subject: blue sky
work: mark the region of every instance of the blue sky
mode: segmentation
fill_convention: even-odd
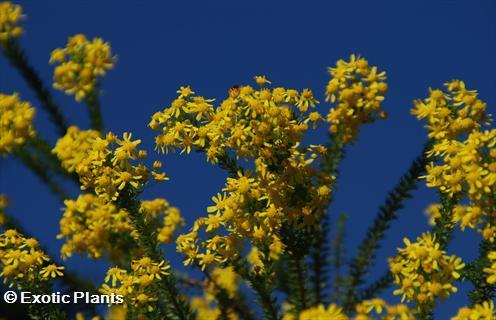
[[[171,102],[179,85],[190,84],[197,93],[221,100],[233,84],[253,84],[253,75],[264,74],[276,85],[300,89],[311,88],[321,102],[329,76],[325,70],[337,60],[358,52],[388,74],[389,89],[384,106],[390,116],[388,120],[367,126],[361,133],[358,142],[347,149],[332,210],[333,217],[342,212],[348,213],[347,251],[352,254],[390,189],[421,150],[426,134],[421,124],[409,114],[413,99],[426,96],[429,86],[438,87],[444,82],[455,78],[464,79],[469,88],[478,89],[493,114],[496,100],[496,19],[496,2],[488,0],[372,1],[309,1],[305,2],[277,1],[216,1],[211,3],[196,1],[23,1],[26,33],[21,40],[31,62],[49,85],[53,69],[48,64],[49,54],[54,48],[63,46],[68,36],[83,32],[89,37],[99,36],[110,42],[119,59],[115,69],[104,78],[102,102],[106,128],[120,134],[128,130],[141,139],[154,156],[161,159],[171,181],[146,191],[145,197],[164,197],[181,209],[189,225],[210,205],[210,197],[222,187],[226,175],[220,169],[209,165],[201,155],[161,156],[153,153],[153,132],[146,126],[152,114]],[[9,194],[12,201],[11,211],[49,248],[52,254],[57,254],[62,242],[56,239],[61,205],[29,171],[11,158],[0,160],[0,192]],[[371,280],[385,271],[387,257],[393,255],[404,236],[416,237],[428,228],[422,210],[437,197],[434,192],[423,187],[415,193],[395,223],[379,256]],[[0,91],[4,93],[19,92],[24,99],[39,105],[33,94],[13,68],[2,58],[0,62]],[[72,123],[84,128],[89,127],[85,107],[58,91],[54,95]],[[458,232],[449,250],[468,260],[476,256],[477,236],[467,231]],[[86,259],[72,258],[67,264],[96,281],[102,281],[107,266]],[[467,300],[462,296],[469,286],[462,285],[461,292],[435,310],[440,319],[446,319]],[[41,109],[36,120],[36,129],[53,142],[56,138],[55,130]],[[308,137],[308,141],[325,142],[325,131],[318,131]],[[172,246],[168,252],[174,265],[181,266]],[[322,102],[318,110],[327,110],[329,106]],[[70,190],[75,197],[78,190]]]

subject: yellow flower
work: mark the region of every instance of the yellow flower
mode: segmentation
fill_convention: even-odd
[[[97,130],[81,130],[75,126],[70,126],[64,136],[58,140],[52,151],[59,159],[61,162],[63,167],[69,172],[81,172],[86,169],[83,166],[83,161],[88,155],[94,144],[101,135]]]
[[[54,87],[65,92],[67,94],[74,94],[77,101],[84,99],[94,90],[97,84],[97,78],[105,75],[107,70],[113,68],[116,58],[112,53],[109,44],[105,42],[100,38],[96,38],[89,42],[84,35],[79,34],[69,38],[65,48],[58,48],[52,51],[50,59],[50,63],[58,63],[54,71]]]
[[[262,75],[263,76],[255,76],[254,78],[258,86],[262,87],[266,84],[270,84],[272,83],[268,80],[267,80],[266,76]]]
[[[492,320],[496,319],[496,313],[493,301],[484,301],[483,303],[477,304],[471,308],[467,307],[464,307],[459,310],[456,316],[452,317],[451,320]]]
[[[64,275],[63,274],[62,270],[64,270],[64,267],[62,266],[58,266],[54,264],[51,264],[45,267],[40,271],[40,276],[41,274],[42,278],[54,278],[58,276],[60,277]]]
[[[23,28],[19,24],[24,17],[22,14],[22,6],[14,4],[9,1],[5,1],[0,3],[0,46],[4,45],[8,41],[19,37],[23,32]]]
[[[414,320],[416,319],[414,311],[410,309],[407,305],[403,304],[395,305],[391,305],[387,304],[384,300],[377,298],[369,300],[363,301],[355,306],[356,312],[355,320],[369,320],[376,319],[391,320],[395,319],[410,320]],[[376,318],[374,315],[381,316]]]
[[[296,105],[301,112],[305,113],[308,109],[309,106],[314,107],[319,102],[314,98],[313,93],[312,91],[308,89],[304,89],[301,94],[299,100],[296,104]]]
[[[11,287],[15,284],[19,287],[27,281],[30,282],[42,281],[62,275],[63,267],[58,267],[54,264],[46,265],[49,259],[43,251],[39,247],[38,240],[26,238],[15,230],[9,229],[0,235],[0,270],[2,270],[0,276],[4,278],[3,282]]]
[[[35,133],[33,126],[33,121],[35,114],[35,110],[29,102],[20,101],[18,94],[6,95],[0,93],[0,155],[5,155],[15,150],[24,144],[30,138],[34,137]]]
[[[390,259],[390,270],[393,276],[393,282],[401,288],[394,291],[394,295],[402,295],[402,301],[406,300],[415,302],[422,308],[429,306],[434,306],[436,298],[444,299],[450,296],[451,292],[456,292],[457,290],[452,283],[460,277],[458,271],[464,267],[461,259],[454,256],[447,256],[445,251],[440,249],[435,237],[426,231],[422,236],[417,238],[417,242],[411,243],[406,237],[404,240],[406,247],[398,250],[398,255]]]
[[[94,190],[97,195],[108,201],[115,201],[123,190],[132,189],[137,190],[141,189],[151,176],[157,181],[163,181],[168,180],[165,174],[147,168],[143,163],[146,154],[137,149],[142,140],[132,140],[132,133],[124,133],[122,139],[109,132],[104,139],[99,133],[93,130],[82,131],[75,127],[69,127],[67,134],[58,140],[55,147],[52,151],[61,161],[64,168],[70,172],[74,171],[78,174],[83,190],[90,188]]]
[[[214,283],[210,283],[208,291],[214,292],[219,287],[225,290],[232,299],[237,294],[238,288],[239,279],[233,267],[227,267],[225,268],[214,268],[212,271],[212,278]]]
[[[434,224],[435,226],[435,220],[441,216],[440,211],[441,205],[439,204],[431,204],[426,208],[424,212],[427,216],[429,219],[429,225],[433,226]]]
[[[170,274],[169,270],[170,266],[163,261],[157,262],[147,257],[136,260],[132,260],[130,271],[114,267],[109,270],[105,279],[105,283],[100,290],[103,294],[114,294],[123,296],[125,308],[133,307],[133,311],[143,315],[154,310],[154,305],[157,300],[157,295],[162,277]]]
[[[63,216],[60,221],[60,233],[57,238],[64,238],[65,242],[61,249],[62,258],[70,257],[74,253],[82,254],[87,253],[89,257],[97,259],[108,253],[111,260],[122,257],[132,244],[127,235],[133,234],[134,230],[131,221],[127,212],[118,208],[114,205],[93,194],[82,194],[75,200],[68,199],[63,202],[65,206]]]
[[[334,304],[330,304],[326,309],[322,304],[318,305],[318,306],[303,310],[300,314],[298,320],[326,320],[330,319],[337,320],[350,320],[343,312],[341,308]]]
[[[486,111],[486,103],[479,99],[477,91],[467,89],[462,81],[454,80],[445,84],[445,90],[430,89],[428,98],[414,101],[415,106],[411,111],[419,120],[425,120],[429,138],[433,139],[435,143],[427,155],[432,162],[426,166],[427,173],[424,177],[428,187],[435,188],[450,197],[458,197],[468,205],[454,207],[453,222],[459,224],[462,230],[468,227],[479,231],[486,240],[494,243],[496,227],[494,223],[495,214],[491,204],[496,190],[496,162],[490,154],[495,154],[496,136],[496,129],[487,128],[491,123],[491,117]]]
[[[488,253],[488,258],[492,266],[484,268],[483,271],[488,274],[487,279],[487,283],[491,284],[491,285],[496,283],[496,251],[492,251]]]
[[[328,68],[332,78],[327,85],[326,92],[326,101],[330,101],[334,106],[328,111],[327,120],[330,124],[330,132],[333,134],[339,134],[341,139],[345,142],[352,142],[356,137],[362,124],[373,122],[379,118],[384,118],[381,106],[385,94],[387,90],[387,85],[384,81],[386,78],[384,72],[378,72],[376,67],[371,67],[365,59],[351,55],[350,61],[339,60],[334,68]]]

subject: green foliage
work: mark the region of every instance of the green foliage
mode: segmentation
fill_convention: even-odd
[[[313,296],[313,305],[317,305],[328,300],[327,298],[329,286],[329,267],[328,258],[331,254],[330,247],[328,243],[329,229],[330,229],[329,222],[329,216],[326,211],[320,222],[320,230],[314,237],[314,242],[310,249],[310,268],[311,272],[310,279],[312,284]]]
[[[486,276],[488,275],[480,271],[485,268],[490,267],[491,263],[487,257],[488,253],[496,250],[496,243],[491,243],[487,241],[482,241],[479,247],[479,257],[465,266],[461,273],[463,279],[469,280],[475,287],[469,292],[469,299],[472,307],[485,301],[490,301],[496,299],[496,285],[491,285],[486,282]]]
[[[350,265],[348,284],[344,299],[344,308],[348,311],[352,310],[353,306],[356,301],[354,295],[358,287],[364,283],[364,276],[369,273],[369,269],[373,264],[373,259],[375,258],[377,249],[380,247],[380,241],[385,238],[385,233],[389,228],[391,222],[397,218],[397,212],[404,207],[403,201],[411,197],[411,192],[417,188],[418,179],[425,171],[425,166],[427,161],[425,153],[430,149],[430,143],[427,143],[421,156],[417,157],[412,163],[407,173],[401,177],[399,182],[388,195],[384,205],[380,208],[372,226],[368,230],[364,239],[359,246],[357,252]]]
[[[42,80],[38,74],[30,64],[26,55],[15,40],[9,40],[3,48],[4,54],[12,65],[17,68],[30,87],[31,87],[42,104],[43,108],[46,110],[57,127],[60,135],[64,135],[68,128],[66,120],[63,115],[59,106],[55,102],[49,89],[45,87]]]
[[[331,250],[330,254],[328,258],[332,266],[333,276],[332,301],[338,302],[343,293],[342,291],[345,279],[344,280],[341,273],[343,264],[344,264],[345,254],[344,239],[345,241],[345,229],[347,218],[347,213],[342,213],[339,217],[337,223],[335,227],[335,232],[331,242]]]
[[[139,245],[143,250],[145,255],[155,261],[163,261],[163,253],[159,246],[156,236],[156,231],[145,221],[144,216],[139,210],[139,203],[136,199],[137,195],[132,192],[128,189],[124,189],[117,202],[120,208],[126,209],[129,213],[131,221],[138,234],[138,241]],[[161,318],[174,320],[193,319],[193,313],[190,309],[189,305],[181,296],[177,288],[176,280],[173,274],[163,278],[160,289],[157,294],[159,298],[155,316]]]
[[[91,124],[91,128],[100,132],[103,132],[104,125],[103,124],[103,120],[101,112],[101,108],[99,100],[99,90],[98,85],[84,98],[87,105],[89,113],[89,116]]]

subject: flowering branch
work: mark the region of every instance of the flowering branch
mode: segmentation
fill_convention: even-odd
[[[118,200],[119,207],[126,209],[129,213],[132,222],[137,232],[139,245],[144,251],[145,255],[155,261],[163,261],[163,254],[158,245],[155,232],[145,221],[143,216],[139,211],[139,203],[135,200],[136,195],[131,192],[127,192],[125,189]],[[174,316],[180,319],[192,319],[192,313],[188,305],[181,297],[177,289],[173,275],[169,275],[164,277],[161,283],[164,296],[163,297],[164,301],[159,301],[161,308],[166,308],[162,311],[169,317]]]
[[[347,214],[342,213],[338,218],[335,234],[331,242],[331,254],[328,259],[332,266],[334,272],[333,275],[332,301],[338,301],[342,294],[342,287],[344,283],[343,277],[341,273],[342,266],[344,262],[344,250],[345,226],[347,219]]]

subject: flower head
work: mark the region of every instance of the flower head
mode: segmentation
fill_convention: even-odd
[[[54,71],[54,87],[65,92],[67,94],[74,94],[77,101],[84,99],[93,91],[96,89],[98,78],[104,76],[109,69],[113,68],[117,57],[112,55],[111,49],[109,43],[105,42],[100,38],[96,38],[90,41],[83,34],[78,34],[68,39],[68,40],[65,48],[58,48],[53,51],[50,58],[50,63],[54,63],[58,64]]]
[[[33,121],[35,114],[35,110],[29,102],[21,101],[19,98],[18,94],[6,95],[0,93],[0,154],[5,155],[15,150],[24,144],[26,140],[32,138],[35,134],[33,126]]]
[[[4,45],[8,40],[14,39],[19,37],[23,32],[23,28],[19,24],[24,17],[22,14],[22,6],[14,4],[9,1],[5,1],[0,3],[0,46]]]

